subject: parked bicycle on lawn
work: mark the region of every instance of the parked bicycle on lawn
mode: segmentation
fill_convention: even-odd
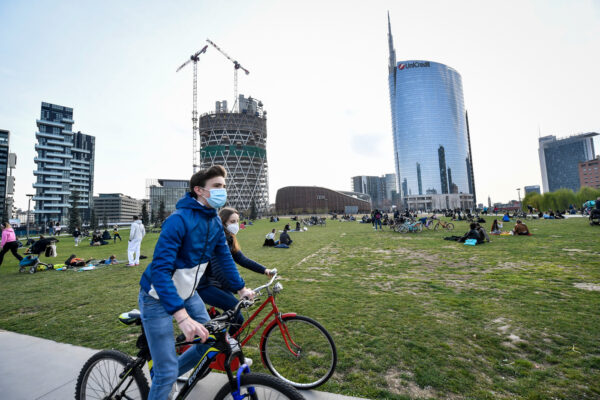
[[[228,381],[218,392],[214,399],[229,399],[238,400],[249,398],[254,400],[263,399],[277,399],[300,400],[305,399],[296,389],[279,379],[269,375],[251,372],[245,361],[240,344],[227,333],[236,313],[239,309],[251,306],[253,301],[242,299],[234,309],[219,316],[204,324],[210,335],[205,343],[210,345],[181,387],[177,387],[176,400],[188,398],[194,386],[210,372],[212,363],[220,356],[223,361],[223,367],[227,374]],[[114,400],[129,399],[146,399],[149,392],[149,385],[142,369],[146,363],[152,369],[152,361],[139,310],[133,310],[119,315],[119,320],[127,325],[138,324],[143,330],[136,343],[139,351],[135,360],[125,353],[115,350],[103,350],[91,357],[84,365],[77,379],[75,396],[76,400],[97,399]],[[190,343],[180,336],[175,343],[176,349],[183,346],[200,344],[199,337]],[[232,371],[237,368],[237,372]]]
[[[421,232],[423,229],[423,225],[421,221],[408,220],[403,223],[404,224],[396,225],[395,224],[394,230],[397,232],[403,233],[412,232]]]
[[[443,229],[450,231],[454,229],[454,224],[450,222],[446,222],[442,220],[438,220],[434,227],[434,230]]]
[[[326,382],[333,374],[337,363],[337,350],[331,335],[323,326],[311,318],[293,313],[281,313],[274,299],[283,289],[281,283],[275,282],[278,277],[277,270],[273,269],[273,275],[269,282],[264,285],[254,289],[255,295],[254,304],[258,303],[264,289],[267,293],[267,298],[233,335],[235,339],[239,340],[242,347],[267,323],[266,327],[262,332],[259,344],[259,349],[262,363],[272,374],[298,389],[311,389],[319,386]],[[249,326],[269,304],[271,308],[267,315],[260,321],[257,327],[250,331]],[[221,369],[224,356],[219,356],[210,368]]]

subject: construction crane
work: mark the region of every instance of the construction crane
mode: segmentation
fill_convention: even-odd
[[[205,45],[201,50],[190,56],[190,59],[177,68],[176,72],[178,72],[191,62],[193,62],[193,108],[192,112],[193,132],[193,173],[196,173],[199,168],[199,163],[198,156],[199,158],[198,139],[198,124],[197,101],[197,64],[200,55],[206,52],[208,45]]]
[[[207,42],[217,49],[221,53],[228,59],[233,62],[234,66],[234,104],[233,108],[235,109],[238,101],[238,69],[242,69],[247,76],[250,72],[248,70],[241,66],[241,64],[232,58],[213,42],[209,39],[207,39]]]

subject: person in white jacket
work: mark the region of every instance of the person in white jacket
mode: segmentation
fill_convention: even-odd
[[[129,237],[128,250],[128,259],[129,263],[128,266],[138,266],[140,258],[140,248],[142,240],[146,233],[145,228],[141,220],[140,221],[137,215],[133,217],[134,220],[131,226]]]

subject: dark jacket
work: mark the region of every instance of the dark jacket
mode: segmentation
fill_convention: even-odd
[[[215,209],[205,207],[188,193],[176,204],[176,211],[167,218],[162,227],[161,234],[155,247],[153,259],[144,272],[140,281],[141,287],[150,295],[159,299],[167,312],[171,315],[184,307],[184,300],[192,296],[198,283],[204,271],[202,265],[206,265],[214,255],[219,260],[224,276],[228,277],[231,282],[238,282],[233,289],[238,290],[245,286],[244,280],[240,277],[228,247],[221,221]]]
[[[198,286],[198,290],[209,286],[213,286],[226,289],[232,292],[234,292],[242,288],[237,280],[232,280],[225,275],[220,260],[214,256],[211,259],[209,264]],[[231,254],[235,263],[243,267],[258,273],[264,274],[266,267],[246,257],[241,250],[237,252],[231,252]],[[231,251],[232,244],[233,241],[231,237],[227,237],[227,242]]]
[[[479,244],[484,243],[484,239],[477,229],[472,229],[467,232],[459,241],[460,242],[464,242],[468,239],[473,239],[477,240],[477,244]]]
[[[281,233],[279,239],[279,243],[288,245],[291,243],[291,239],[289,235],[286,231],[285,231]]]

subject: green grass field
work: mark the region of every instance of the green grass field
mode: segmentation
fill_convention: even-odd
[[[333,334],[340,357],[335,375],[321,390],[377,399],[438,398],[461,399],[551,399],[600,398],[600,226],[591,227],[584,218],[571,219],[527,222],[535,235],[529,237],[493,236],[491,243],[473,247],[441,239],[450,233],[429,231],[416,234],[399,234],[387,230],[375,232],[370,225],[329,220],[326,227],[311,227],[307,232],[291,233],[294,243],[290,249],[262,248],[263,236],[274,227],[282,229],[288,219],[273,224],[262,220],[238,234],[244,254],[280,272],[284,289],[277,301],[282,311],[292,311],[317,319]],[[148,234],[144,240],[141,253],[150,257],[138,267],[110,266],[91,271],[45,271],[34,274],[19,274],[16,260],[9,252],[0,268],[0,328],[92,348],[116,348],[133,354],[138,330],[117,323],[117,314],[136,307],[139,277],[150,260],[158,234]],[[57,263],[62,262],[72,253],[86,257],[104,258],[112,254],[126,261],[126,241],[101,247],[74,246],[70,237],[59,242]],[[266,281],[265,277],[245,270],[241,273],[252,288]],[[463,234],[467,229],[466,222],[457,222],[454,234]],[[260,359],[254,346],[246,351],[256,362]],[[506,223],[503,229],[512,229],[513,223]],[[254,371],[263,368],[255,362]]]

